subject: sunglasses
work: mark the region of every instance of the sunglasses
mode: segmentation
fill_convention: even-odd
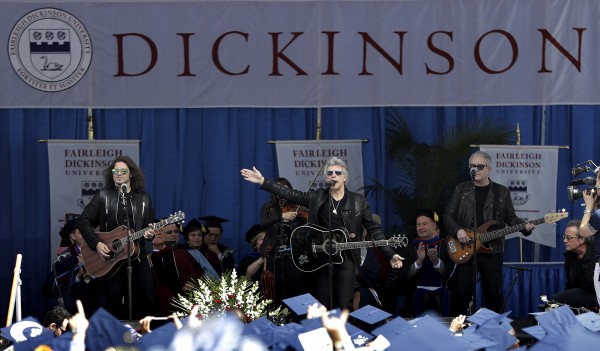
[[[487,165],[481,164],[476,164],[478,165],[472,164],[468,166],[470,167],[468,168],[477,168],[479,170],[483,170],[486,166]]]
[[[563,237],[562,235],[563,240],[567,240],[567,241],[577,238],[576,236],[563,235]]]
[[[338,176],[340,176],[344,173],[340,170],[337,170],[333,171],[326,171],[326,174],[329,176],[333,175],[334,173]]]
[[[127,169],[112,169],[112,174],[115,175],[125,175],[129,173],[129,170]]]

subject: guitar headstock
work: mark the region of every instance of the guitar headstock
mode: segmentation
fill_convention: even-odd
[[[397,247],[406,247],[408,244],[408,238],[403,234],[396,234],[388,239],[389,246],[396,248]]]
[[[156,224],[155,229],[164,227],[165,226],[171,224],[176,224],[184,222],[185,218],[185,216],[184,212],[180,211],[179,211],[162,220]]]
[[[544,216],[544,222],[550,224],[552,224],[560,220],[568,217],[568,212],[565,211],[565,209],[563,209],[556,212],[549,213]]]

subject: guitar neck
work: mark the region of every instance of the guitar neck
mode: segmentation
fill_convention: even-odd
[[[541,218],[535,220],[508,227],[493,231],[484,233],[479,235],[479,240],[483,243],[505,236],[509,234],[523,230],[525,228],[526,224],[530,223],[536,225],[540,224],[545,222],[545,218]]]
[[[372,247],[387,246],[389,245],[389,240],[377,240],[375,241],[367,241],[355,242],[337,243],[336,246],[338,250],[356,249]]]
[[[131,241],[133,242],[142,237],[149,228],[145,228],[143,229],[138,231],[131,234]],[[122,238],[121,237],[120,241],[122,245],[125,245],[127,242],[127,236],[126,236]]]

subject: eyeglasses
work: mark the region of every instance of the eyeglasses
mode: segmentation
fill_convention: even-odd
[[[470,167],[468,168],[477,168],[479,170],[483,170],[486,166],[487,165],[481,164],[476,164],[478,165],[472,164],[468,166]]]
[[[202,237],[202,233],[198,232],[199,233],[189,233],[188,236],[191,237],[198,237],[198,238]]]
[[[340,170],[336,170],[334,171],[326,171],[326,174],[329,176],[333,175],[334,172],[337,176],[340,176],[344,173]]]
[[[115,175],[125,175],[129,173],[129,170],[127,169],[112,169],[112,174]]]
[[[170,231],[165,231],[162,233],[167,234],[174,234],[180,232],[177,230],[168,230]]]
[[[577,236],[574,236],[564,235],[562,236],[563,240],[567,240],[567,241],[577,238]]]

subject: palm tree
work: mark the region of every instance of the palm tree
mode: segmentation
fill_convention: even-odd
[[[373,193],[383,194],[387,202],[394,207],[394,213],[400,217],[403,223],[401,227],[403,232],[414,233],[414,214],[416,209],[423,208],[434,209],[441,216],[449,200],[455,185],[469,177],[466,165],[469,156],[474,151],[471,145],[486,144],[508,144],[514,141],[514,131],[493,117],[480,117],[469,120],[468,127],[454,127],[449,129],[439,143],[430,144],[420,143],[413,139],[412,134],[405,119],[394,107],[388,110],[388,126],[386,130],[386,138],[388,159],[393,161],[391,168],[400,186],[395,188],[386,188],[381,182],[374,180],[374,185],[368,185],[364,187],[366,194]],[[396,227],[392,230],[397,232]]]

